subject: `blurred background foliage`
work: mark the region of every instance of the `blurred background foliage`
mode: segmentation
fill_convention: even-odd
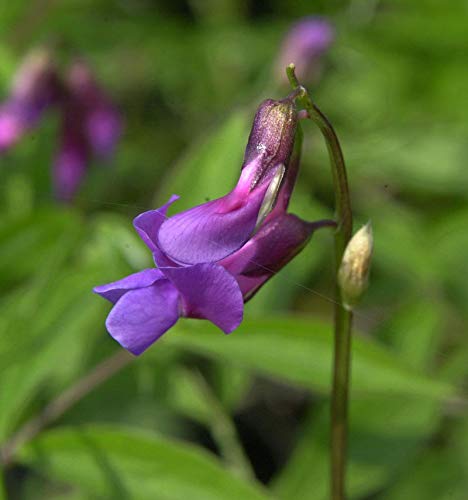
[[[126,123],[123,137],[111,165],[94,164],[73,206],[62,206],[52,200],[50,167],[57,144],[58,121],[52,116],[0,159],[0,441],[5,443],[30,419],[100,362],[120,350],[103,327],[109,305],[91,293],[91,288],[151,265],[150,254],[132,230],[132,217],[163,202],[173,193],[181,195],[178,210],[226,193],[236,181],[254,109],[264,97],[280,98],[289,92],[275,64],[281,42],[290,24],[305,15],[326,15],[336,28],[336,41],[324,59],[321,78],[308,88],[338,130],[347,161],[357,225],[372,219],[376,245],[369,292],[357,313],[353,358],[349,490],[351,499],[414,500],[466,499],[468,488],[467,340],[468,298],[468,188],[468,65],[468,1],[313,0],[119,0],[2,0],[0,7],[0,95],[6,99],[12,75],[29,48],[50,43],[64,64],[76,54],[85,58],[119,107]],[[308,247],[247,306],[244,325],[228,338],[205,322],[183,320],[146,353],[109,378],[15,452],[4,468],[0,498],[25,499],[326,499],[328,492],[328,403],[332,347],[331,324],[333,285],[330,233],[316,234]],[[333,197],[325,147],[316,127],[306,122],[302,168],[291,211],[310,219],[332,215]]]

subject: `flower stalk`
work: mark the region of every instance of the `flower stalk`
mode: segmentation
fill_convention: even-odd
[[[337,278],[335,309],[334,314],[334,347],[333,376],[331,402],[331,500],[343,500],[345,495],[348,413],[348,406],[350,379],[350,358],[351,346],[352,310],[344,308],[340,287]],[[326,117],[312,101],[306,89],[301,86],[295,74],[295,64],[290,64],[286,69],[287,76],[293,89],[301,91],[298,101],[305,109],[309,118],[316,123],[325,139],[332,169],[332,173],[335,196],[337,227],[335,234],[335,269],[337,275],[341,264],[346,247],[352,235],[352,214],[346,170],[343,154],[336,134],[331,124]]]

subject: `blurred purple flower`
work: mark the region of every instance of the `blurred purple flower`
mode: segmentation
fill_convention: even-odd
[[[307,17],[294,24],[285,36],[280,52],[277,71],[282,80],[286,78],[285,69],[290,63],[294,63],[296,67],[296,75],[300,81],[313,81],[318,79],[320,75],[322,65],[321,60],[323,55],[333,42],[335,37],[335,33],[333,27],[325,18],[317,17]]]
[[[112,154],[121,135],[122,125],[120,114],[97,83],[89,67],[83,61],[75,61],[69,68],[65,78],[60,75],[54,65],[50,54],[44,50],[36,50],[28,56],[15,77],[10,95],[4,103],[0,104],[0,154],[10,148],[32,128],[36,126],[46,110],[54,105],[61,114],[61,141],[53,168],[54,188],[57,198],[68,202],[72,199],[81,184],[93,155],[103,158],[108,157]]]
[[[53,166],[53,178],[55,195],[57,199],[68,202],[72,200],[86,174],[91,157],[91,149],[84,125],[86,120],[86,108],[83,104],[81,99],[74,92],[67,92],[63,99],[61,111],[61,133],[59,150],[55,158]]]
[[[82,60],[73,63],[67,75],[66,88],[62,103],[61,144],[54,163],[54,182],[56,197],[64,201],[70,201],[78,190],[85,175],[93,155],[105,158],[112,154],[120,137],[122,128],[121,118],[117,110],[100,88],[94,78],[89,67]]]
[[[146,269],[116,282],[96,287],[94,291],[115,304],[106,321],[108,332],[125,348],[134,354],[140,354],[170,328],[181,317],[208,319],[228,334],[240,325],[243,317],[243,303],[250,299],[264,283],[292,259],[305,245],[316,228],[334,223],[329,221],[308,223],[286,212],[297,173],[300,149],[293,149],[297,118],[293,100],[289,98],[282,101],[264,101],[257,112],[249,139],[239,182],[232,192],[221,198],[169,218],[165,215],[168,208],[179,197],[173,196],[162,208],[143,213],[134,220],[135,229],[152,252],[157,268]]]
[[[82,61],[75,61],[69,70],[67,81],[67,87],[72,98],[79,102],[83,110],[83,119],[81,123],[83,128],[83,132],[86,137],[92,151],[95,154],[102,157],[106,157],[112,154],[119,139],[122,131],[122,122],[121,117],[117,109],[110,100],[97,83],[89,66]]]
[[[0,152],[5,151],[15,144],[27,131],[36,126],[44,111],[50,106],[55,104],[59,101],[62,91],[62,87],[49,53],[44,50],[36,50],[27,57],[15,76],[10,95],[0,106]]]

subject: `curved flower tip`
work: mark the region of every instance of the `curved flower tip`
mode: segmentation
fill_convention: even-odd
[[[167,210],[173,203],[179,199],[179,196],[174,194],[170,198],[166,204],[155,210],[148,211],[141,214],[134,219],[133,224],[136,230],[142,239],[151,251],[154,252],[158,249],[158,234],[160,227],[167,218]]]
[[[239,249],[249,238],[262,221],[274,207],[280,186],[292,153],[297,124],[297,112],[292,97],[280,101],[268,100],[263,102],[257,110],[247,146],[240,178],[235,188],[228,195],[172,216],[160,226],[157,237],[156,246],[173,261],[186,265],[207,262],[215,262],[224,258]]]

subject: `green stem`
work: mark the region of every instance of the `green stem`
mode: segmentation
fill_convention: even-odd
[[[348,404],[350,379],[350,365],[352,313],[343,307],[339,288],[337,283],[336,289],[334,343],[333,377],[331,403],[331,500],[343,500],[345,496]],[[346,170],[343,154],[336,134],[332,126],[326,117],[312,101],[306,89],[300,85],[295,74],[295,68],[292,63],[286,70],[292,89],[300,91],[298,100],[308,113],[308,117],[318,125],[325,139],[331,164],[336,206],[337,228],[335,235],[335,261],[337,274],[347,244],[352,234],[352,214]]]

